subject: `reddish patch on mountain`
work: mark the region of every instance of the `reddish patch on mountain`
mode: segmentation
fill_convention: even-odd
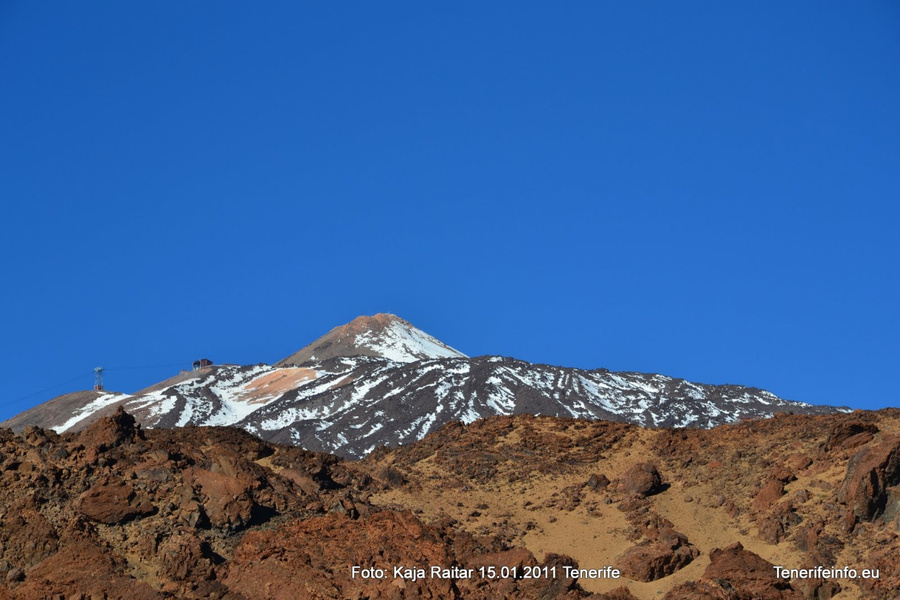
[[[261,376],[244,385],[241,391],[241,397],[251,403],[261,402],[267,399],[278,396],[296,388],[304,383],[315,379],[317,375],[315,369],[303,368],[284,368]]]

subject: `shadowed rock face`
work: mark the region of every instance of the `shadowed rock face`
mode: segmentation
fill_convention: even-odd
[[[888,505],[890,487],[900,484],[900,436],[889,436],[876,445],[868,445],[858,452],[850,462],[846,476],[839,492],[840,499],[849,505],[857,517],[863,520],[871,520],[884,513]]]
[[[710,430],[651,430],[620,423],[522,415],[451,424],[409,447],[380,450],[359,462],[267,442],[234,428],[141,429],[127,413],[119,412],[78,433],[58,434],[33,427],[19,435],[0,429],[0,599],[88,598],[302,598],[593,598],[601,600],[772,599],[828,598],[844,588],[855,598],[895,600],[900,577],[900,527],[883,512],[868,520],[852,511],[880,504],[883,490],[891,507],[896,445],[900,435],[900,410],[848,415],[786,416]],[[794,568],[837,564],[880,569],[880,578],[865,581],[779,580],[772,565]],[[879,425],[869,441],[827,444],[828,434],[854,421]],[[565,567],[598,568],[618,565],[624,577],[609,581],[571,577]],[[451,569],[449,577],[394,577],[393,567],[432,567]],[[489,579],[463,576],[460,570],[491,567],[513,569],[521,576]],[[388,569],[385,578],[354,577],[351,565]],[[521,577],[527,567],[549,575],[535,578]],[[781,486],[777,495],[764,491],[771,481]],[[848,510],[857,521],[846,527]]]

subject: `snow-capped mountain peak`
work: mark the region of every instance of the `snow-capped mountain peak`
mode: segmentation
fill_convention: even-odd
[[[75,392],[58,397],[0,424],[18,431],[31,424],[64,432],[76,431],[122,406],[143,426],[160,428],[217,425],[238,426],[264,439],[360,459],[379,446],[413,443],[451,421],[467,423],[493,415],[527,414],[629,422],[650,427],[711,427],[748,418],[766,418],[780,412],[823,414],[850,409],[817,406],[784,400],[765,390],[733,385],[707,385],[655,374],[577,369],[538,364],[496,356],[469,358],[394,315],[382,314],[359,318],[334,330],[275,365],[213,365],[179,374],[131,395],[97,391]]]
[[[320,361],[341,356],[369,356],[404,363],[440,358],[467,358],[464,354],[447,345],[395,315],[382,313],[371,316],[361,316],[346,324],[333,329],[328,333],[292,355],[276,363],[278,367],[301,364],[312,361]]]

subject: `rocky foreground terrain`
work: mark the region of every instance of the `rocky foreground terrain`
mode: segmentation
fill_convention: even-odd
[[[125,411],[101,418],[80,432],[59,434],[31,426],[18,434],[0,429],[0,598],[32,599],[175,598],[283,599],[326,598],[480,598],[725,600],[827,598],[897,599],[900,586],[900,410],[827,415],[786,415],[705,429],[650,429],[624,423],[522,415],[489,417],[469,424],[451,423],[411,446],[378,450],[359,462],[260,440],[237,428],[211,427],[142,430]],[[774,564],[793,569],[820,566],[857,568],[858,578],[776,578]],[[384,577],[354,576],[353,567],[384,570]],[[878,579],[859,577],[863,569],[878,569]],[[440,569],[418,577],[415,568]]]

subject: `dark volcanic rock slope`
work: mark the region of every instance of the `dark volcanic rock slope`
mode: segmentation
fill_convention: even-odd
[[[410,444],[451,421],[471,422],[492,415],[528,414],[610,420],[660,427],[710,427],[747,418],[769,417],[779,412],[830,413],[836,409],[783,400],[764,390],[732,385],[703,385],[660,375],[555,367],[495,356],[469,358],[391,314],[360,318],[333,331],[275,366],[218,366],[183,374],[133,395],[88,393],[52,400],[3,424],[19,431],[28,424],[74,432],[122,405],[145,427],[172,427],[192,425],[237,425],[267,440],[299,445],[308,449],[357,458],[382,445]]]

